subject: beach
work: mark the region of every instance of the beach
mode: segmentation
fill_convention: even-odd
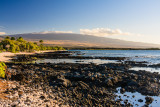
[[[159,90],[160,86],[159,84],[160,78],[160,74],[157,72],[151,72],[143,70],[135,70],[129,68],[138,67],[145,67],[156,68],[160,67],[160,64],[148,65],[145,63],[147,62],[129,61],[126,60],[127,57],[117,57],[117,55],[113,55],[113,57],[85,56],[86,54],[81,53],[78,51],[57,51],[53,52],[48,52],[32,54],[20,54],[11,60],[14,62],[6,62],[8,69],[12,76],[6,81],[12,83],[6,90],[2,92],[3,96],[6,99],[1,99],[1,105],[6,106],[10,105],[25,106],[88,106],[120,106],[156,106],[160,103],[159,98]],[[95,59],[104,60],[114,60],[113,62],[95,63],[96,62],[83,63],[83,61],[90,60],[94,61]],[[67,63],[68,62],[51,63],[51,60],[62,59],[71,60],[73,59],[78,61]],[[38,60],[43,60],[45,59],[50,61],[50,62],[38,62]]]
[[[0,61],[5,62],[7,62],[12,59],[11,57],[18,55],[26,55],[39,53],[48,52],[55,52],[53,50],[51,51],[42,51],[28,52],[21,52],[17,53],[7,52],[1,52],[0,55]]]

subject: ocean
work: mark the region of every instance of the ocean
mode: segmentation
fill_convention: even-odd
[[[70,50],[68,51],[72,52],[72,56],[82,56],[87,57],[87,56],[95,58],[93,57],[126,57],[125,61],[130,61],[143,62],[145,61],[148,65],[159,64],[160,62],[160,50]],[[64,58],[66,59],[48,59],[38,60],[35,62],[40,63],[48,62],[53,63],[64,63],[62,62],[69,63],[85,63],[83,64],[92,63],[100,64],[111,63],[118,63],[118,61],[116,60],[112,60],[96,59],[70,59]]]
[[[78,52],[82,54],[79,55],[84,56],[100,57],[127,57],[126,61],[127,60],[141,62],[145,61],[149,63],[147,64],[156,64],[160,63],[160,50],[69,50],[72,51],[80,51]],[[76,53],[75,55],[77,55]]]

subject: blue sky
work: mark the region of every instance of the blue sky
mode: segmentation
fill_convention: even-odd
[[[31,32],[54,31],[71,31],[75,33],[92,34],[96,36],[100,36],[121,39],[125,40],[136,41],[154,43],[159,43],[160,39],[160,0],[0,0],[0,34],[6,33],[7,34],[28,33]]]

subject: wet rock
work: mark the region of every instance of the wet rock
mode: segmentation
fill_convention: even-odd
[[[141,99],[139,99],[138,102],[143,102],[143,100]]]
[[[131,86],[139,86],[137,82],[133,81],[131,81],[126,85]]]
[[[151,97],[145,97],[146,102],[144,103],[149,104],[151,104],[152,103],[154,99]]]
[[[122,94],[125,93],[125,89],[123,88],[121,88],[120,91]]]

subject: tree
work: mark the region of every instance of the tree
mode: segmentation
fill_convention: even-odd
[[[39,50],[39,47],[35,44],[31,42],[28,42],[26,45],[26,49],[30,52],[37,50]]]
[[[24,42],[24,39],[21,37],[20,36],[17,40],[17,41],[22,42]]]
[[[5,39],[10,39],[10,37],[8,36],[6,36]]]
[[[35,45],[37,45],[37,42],[34,42]]]
[[[43,40],[39,40],[40,43],[42,44],[44,41]]]
[[[9,45],[11,40],[10,39],[6,39],[5,37],[5,39],[1,41],[1,45],[3,46],[3,49],[7,49],[7,47],[5,46]]]
[[[11,40],[15,40],[15,37],[11,37]]]
[[[35,42],[28,42],[21,37],[19,37],[19,38],[15,40],[15,37],[11,37],[11,39],[8,35],[4,40],[0,41],[0,50],[5,51],[9,51],[14,53],[17,52],[22,51],[20,52],[27,51],[32,52],[32,51],[47,50],[62,50],[65,48],[61,47],[45,46],[41,43],[43,43],[43,40],[39,40],[39,41],[41,44],[39,45]]]

